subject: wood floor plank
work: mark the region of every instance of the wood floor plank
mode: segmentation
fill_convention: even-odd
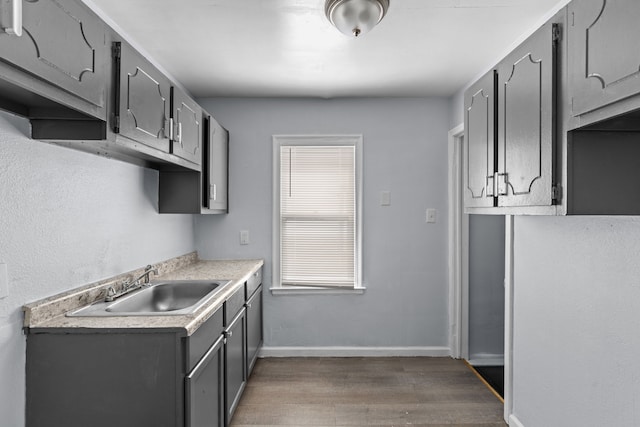
[[[404,426],[447,427],[506,427],[502,417],[502,404],[495,397],[461,361],[445,358],[271,358],[258,360],[232,421],[231,427],[268,427],[287,426],[340,427],[366,426],[375,427]]]

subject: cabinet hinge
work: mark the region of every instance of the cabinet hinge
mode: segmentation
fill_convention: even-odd
[[[561,41],[562,37],[562,32],[560,26],[557,24],[553,24],[552,31],[552,39],[554,42],[558,42]]]
[[[112,55],[114,59],[120,59],[121,57],[121,43],[117,42],[112,44]]]
[[[113,119],[114,121],[114,131],[115,133],[119,133],[120,131],[120,116],[115,114]]]
[[[557,203],[561,201],[562,197],[562,188],[559,184],[555,184],[557,185],[552,186],[552,193],[551,191],[552,200]]]

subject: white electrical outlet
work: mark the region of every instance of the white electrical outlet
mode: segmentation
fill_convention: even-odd
[[[249,231],[247,230],[241,230],[240,233],[240,244],[243,245],[248,245],[249,243]]]
[[[426,210],[426,222],[429,223],[436,223],[437,213],[436,209],[430,208]]]
[[[3,263],[0,263],[0,299],[8,296],[8,276],[7,265]]]

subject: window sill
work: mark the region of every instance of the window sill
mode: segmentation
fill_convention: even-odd
[[[291,286],[287,287],[271,287],[270,290],[273,296],[284,295],[323,295],[364,294],[366,287],[358,287],[346,289],[328,288],[316,287],[318,288],[310,287],[296,287]]]

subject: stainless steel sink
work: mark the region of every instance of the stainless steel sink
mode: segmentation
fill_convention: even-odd
[[[123,296],[112,302],[98,302],[66,314],[71,317],[90,316],[150,316],[181,315],[193,313],[213,298],[231,280],[173,280],[169,281],[152,281],[150,285],[125,296]]]

